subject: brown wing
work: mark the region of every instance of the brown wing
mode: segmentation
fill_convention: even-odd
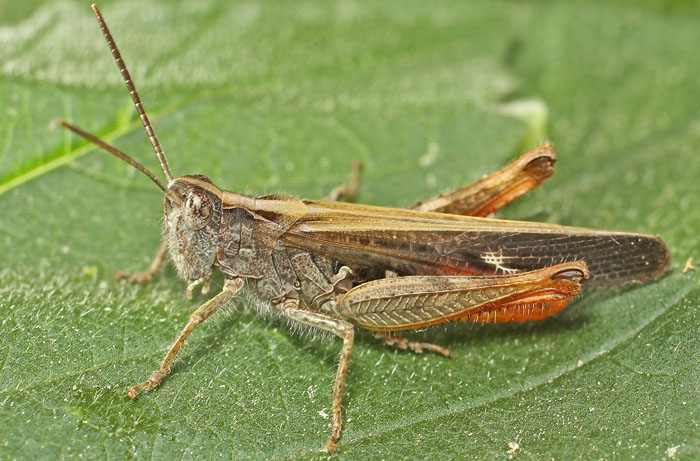
[[[395,271],[403,275],[461,275],[506,274],[539,269],[570,261],[586,261],[591,273],[591,283],[617,285],[645,282],[656,278],[668,268],[670,258],[667,247],[659,237],[652,235],[620,232],[600,231],[547,224],[500,220],[324,201],[305,201],[308,210],[279,239],[281,244],[305,249],[327,256],[352,267]]]

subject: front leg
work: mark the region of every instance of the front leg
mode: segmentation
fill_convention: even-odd
[[[331,434],[326,447],[327,452],[331,452],[335,450],[342,426],[342,410],[341,406],[342,394],[354,340],[354,328],[352,323],[323,314],[314,312],[299,308],[299,299],[288,299],[282,303],[281,311],[284,316],[294,321],[330,332],[341,338],[343,342],[340,358],[335,380],[332,402],[332,417]]]
[[[130,281],[139,283],[143,283],[152,280],[162,268],[165,262],[167,256],[168,246],[164,240],[160,245],[149,269],[146,271],[134,273],[120,270],[115,275],[115,280],[126,278]]]
[[[157,386],[170,371],[170,368],[183,344],[187,338],[192,332],[196,326],[203,322],[237,294],[244,285],[243,279],[239,278],[226,280],[223,290],[218,294],[198,308],[191,316],[186,326],[174,344],[167,353],[158,370],[154,371],[148,380],[130,388],[127,394],[129,398],[134,399],[141,390],[147,390]]]

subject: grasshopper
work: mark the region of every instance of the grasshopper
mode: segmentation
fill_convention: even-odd
[[[341,399],[357,326],[369,330],[389,344],[416,352],[431,350],[449,357],[450,351],[442,346],[410,340],[395,333],[451,321],[506,322],[542,319],[558,312],[586,285],[617,286],[649,282],[664,273],[671,263],[667,247],[658,236],[635,233],[591,230],[547,224],[489,219],[489,215],[543,182],[552,174],[556,155],[547,143],[527,153],[503,169],[455,191],[424,200],[407,210],[345,203],[336,200],[314,201],[279,195],[253,197],[222,190],[202,174],[174,177],[119,51],[97,6],[91,5],[167,180],[167,186],[145,167],[121,151],[64,120],[56,122],[144,172],[163,192],[165,238],[149,270],[138,273],[119,272],[116,276],[143,283],[157,274],[169,254],[180,276],[188,282],[188,297],[198,285],[206,294],[211,274],[218,269],[224,276],[223,289],[195,311],[156,371],[145,381],[127,390],[130,399],[162,383],[184,342],[193,330],[246,287],[280,317],[338,336],[343,342],[333,390],[331,433],[325,449],[330,452],[336,448],[342,425]],[[352,185],[335,189],[333,199],[353,195],[357,188],[357,165]]]

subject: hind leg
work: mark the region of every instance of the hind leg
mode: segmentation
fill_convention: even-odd
[[[480,217],[488,216],[542,183],[553,174],[553,165],[556,160],[556,156],[550,144],[544,144],[528,152],[506,167],[473,183],[453,191],[426,199],[409,208],[416,210]]]

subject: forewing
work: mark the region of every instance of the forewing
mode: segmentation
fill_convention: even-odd
[[[305,249],[334,259],[351,267],[370,270],[390,270],[403,275],[464,275],[509,274],[539,269],[570,261],[585,261],[588,265],[593,283],[611,285],[642,283],[656,278],[668,268],[670,257],[664,242],[657,236],[644,234],[590,230],[546,224],[478,218],[391,208],[322,201],[306,201],[307,211],[280,238],[281,244]]]

